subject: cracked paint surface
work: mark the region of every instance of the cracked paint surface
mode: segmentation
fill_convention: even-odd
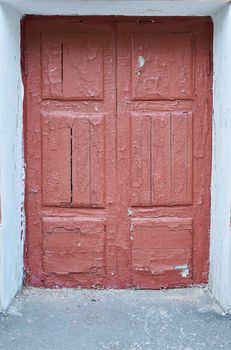
[[[85,23],[64,18],[27,18],[24,23],[25,34],[27,78],[26,84],[27,104],[26,158],[27,168],[26,180],[27,220],[26,274],[28,283],[38,286],[53,287],[57,286],[95,288],[166,288],[206,282],[208,271],[208,241],[210,193],[211,131],[211,70],[209,57],[211,48],[211,22],[207,19],[171,19],[145,23],[108,21],[88,19]]]

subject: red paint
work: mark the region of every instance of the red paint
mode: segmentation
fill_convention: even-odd
[[[24,25],[24,46],[26,50],[25,75],[26,99],[26,204],[27,226],[26,270],[28,283],[38,286],[95,287],[126,288],[130,287],[153,288],[184,286],[194,283],[203,283],[207,281],[210,195],[211,149],[211,71],[210,63],[211,39],[211,22],[207,18],[173,19],[157,19],[153,22],[120,19],[62,18],[40,18],[26,18]]]

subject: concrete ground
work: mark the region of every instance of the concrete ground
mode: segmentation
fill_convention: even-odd
[[[65,350],[99,350],[103,349],[114,350],[205,350],[231,350],[231,316],[225,315],[205,288],[200,288],[154,291],[125,290],[121,291],[109,290],[45,290],[28,288],[24,290],[16,299],[6,315],[0,315],[0,350],[7,350]]]

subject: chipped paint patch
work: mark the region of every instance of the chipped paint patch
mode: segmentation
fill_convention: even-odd
[[[145,63],[145,58],[143,56],[139,56],[138,59],[138,66],[139,68],[143,68]]]
[[[185,265],[179,265],[175,266],[176,271],[177,270],[181,270],[181,271],[180,273],[183,278],[187,278],[189,274],[189,269],[187,264],[183,264]]]
[[[133,214],[133,210],[130,208],[127,209],[128,212],[128,216],[132,216]]]
[[[141,73],[141,71],[144,66],[145,62],[145,58],[143,56],[139,56],[138,59],[138,63],[137,64],[138,66],[137,75],[140,75]]]

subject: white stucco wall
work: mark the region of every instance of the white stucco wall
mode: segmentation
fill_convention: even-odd
[[[24,235],[23,230],[23,172],[22,130],[22,108],[23,88],[21,79],[20,56],[20,21],[21,15],[16,11],[8,7],[0,4],[0,108],[0,116],[1,170],[1,202],[2,220],[0,232],[0,308],[5,309],[9,304],[22,284],[23,268],[23,240],[21,235]]]
[[[213,14],[219,10],[227,0],[35,0],[5,0],[3,1],[14,6],[24,13],[29,14],[54,15],[115,15],[138,16],[205,16]]]
[[[23,193],[24,189],[23,180],[22,121],[22,106],[23,92],[20,68],[20,12],[24,14],[97,15],[129,15],[152,16],[167,16],[180,15],[184,16],[205,15],[213,16],[214,24],[214,97],[213,132],[213,155],[211,195],[212,193],[210,275],[209,284],[212,292],[226,311],[231,311],[231,250],[230,211],[231,189],[231,165],[229,161],[231,150],[231,12],[229,5],[223,5],[228,1],[190,0],[181,1],[177,0],[168,1],[144,0],[38,0],[5,0],[0,2],[0,106],[1,182],[2,224],[0,228],[0,308],[7,308],[21,284],[23,276],[23,246],[24,226]],[[11,9],[8,4],[14,6],[15,10]]]
[[[225,310],[231,312],[231,238],[230,215],[231,189],[231,8],[229,5],[221,11],[213,18],[214,22],[214,92],[213,137],[212,185],[211,186],[212,201],[211,214],[211,233],[210,264],[210,277],[209,282],[212,292]]]

